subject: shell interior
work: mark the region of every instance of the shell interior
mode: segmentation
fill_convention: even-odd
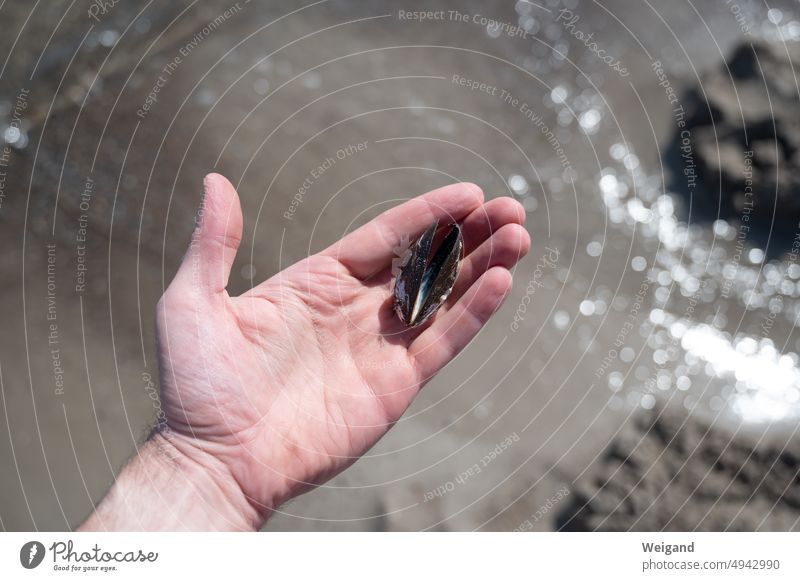
[[[439,309],[451,292],[459,270],[463,242],[460,227],[456,224],[449,225],[443,239],[431,258],[432,245],[438,228],[438,221],[432,224],[412,246],[402,265],[395,282],[395,309],[399,318],[407,325],[413,327],[423,324]]]

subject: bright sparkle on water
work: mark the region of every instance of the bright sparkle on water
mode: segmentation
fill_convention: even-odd
[[[16,143],[19,139],[21,134],[18,128],[10,126],[4,131],[3,137],[5,142],[12,145]]]
[[[647,261],[644,257],[640,256],[635,256],[631,261],[631,266],[634,271],[640,272],[644,271],[647,266]]]
[[[508,185],[516,195],[520,196],[526,194],[529,190],[529,185],[527,181],[523,176],[517,174],[513,174],[508,179]]]
[[[617,178],[613,175],[608,174],[602,177],[599,182],[600,189],[605,193],[616,194],[617,190],[618,184]]]
[[[780,23],[783,18],[783,13],[780,9],[775,8],[768,10],[767,14],[769,21],[776,25]]]
[[[776,316],[791,325],[800,314],[800,302],[791,299],[800,298],[800,264],[787,260],[767,260],[765,251],[746,239],[744,250],[737,250],[741,231],[737,223],[718,219],[711,224],[711,234],[705,225],[689,224],[679,219],[672,196],[664,192],[660,179],[647,175],[636,156],[620,142],[609,147],[609,154],[620,165],[604,168],[598,177],[597,185],[611,222],[636,229],[646,240],[645,248],[659,249],[653,255],[633,256],[630,263],[632,271],[646,273],[650,283],[644,322],[639,329],[653,355],[644,358],[630,346],[620,351],[620,363],[640,362],[635,371],[631,389],[646,382],[669,397],[669,390],[676,389],[683,399],[679,399],[687,410],[705,409],[716,413],[731,412],[745,422],[760,423],[800,419],[800,357],[791,350],[800,348],[800,341],[777,350],[771,339],[749,336],[738,327],[734,337],[724,331],[729,320],[725,314],[730,304],[755,314],[754,321],[767,321],[777,329]],[[624,398],[628,405],[649,408],[656,404],[656,395],[631,391]],[[621,376],[609,374],[609,389],[622,391]],[[580,312],[590,308],[583,301]],[[737,316],[731,323],[741,325]]]
[[[554,103],[559,104],[563,103],[566,99],[568,95],[567,90],[561,86],[557,86],[551,91],[550,95],[551,99]]]
[[[603,246],[600,242],[596,241],[591,241],[593,242],[588,243],[586,249],[587,254],[592,257],[597,257],[601,255],[603,250]]]
[[[764,251],[758,248],[754,248],[749,251],[748,256],[749,261],[754,264],[759,264],[763,261],[764,257]]]
[[[569,324],[570,320],[569,314],[565,311],[561,310],[554,313],[553,318],[553,323],[557,329],[562,330],[566,329]]]
[[[592,316],[595,312],[595,305],[593,301],[589,300],[583,300],[580,304],[579,309],[582,315],[587,316]]]
[[[623,386],[624,379],[623,375],[619,372],[611,372],[608,377],[608,383],[609,389],[614,392],[617,392],[621,390]]]
[[[588,133],[592,133],[596,131],[602,118],[600,112],[596,109],[592,108],[582,113],[579,119],[579,122],[582,128]]]
[[[613,145],[609,148],[609,152],[612,158],[616,160],[621,160],[628,154],[628,150],[622,143],[618,143]]]
[[[107,47],[113,47],[119,38],[119,33],[114,30],[106,30],[101,33],[99,37],[99,41],[102,46]]]
[[[744,337],[732,342],[721,332],[707,325],[700,324],[688,329],[680,342],[688,356],[706,363],[706,369],[719,378],[735,382],[736,388],[729,402],[733,410],[745,420],[753,422],[768,422],[795,418],[800,414],[796,404],[800,398],[800,371],[796,366],[795,357],[780,354],[769,340],[757,341],[750,337]]]

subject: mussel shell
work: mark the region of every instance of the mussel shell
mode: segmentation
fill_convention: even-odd
[[[415,327],[423,324],[445,303],[453,288],[460,268],[463,240],[460,227],[456,224],[449,224],[440,244],[431,257],[434,238],[438,230],[438,221],[435,221],[409,248],[401,263],[395,280],[394,295],[394,305],[396,314],[403,323],[410,327]]]

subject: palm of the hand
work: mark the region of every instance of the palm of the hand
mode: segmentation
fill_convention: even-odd
[[[414,332],[405,330],[392,311],[390,274],[383,271],[366,283],[352,276],[338,260],[323,256],[311,256],[238,298],[221,295],[219,308],[206,312],[196,311],[183,315],[190,320],[195,317],[197,331],[189,336],[194,344],[185,345],[186,337],[162,341],[179,347],[181,353],[201,354],[193,359],[203,365],[180,364],[165,367],[191,370],[190,377],[165,377],[165,397],[171,416],[184,419],[176,423],[180,430],[212,442],[228,458],[234,471],[243,471],[240,483],[248,482],[250,471],[271,471],[277,466],[288,467],[272,475],[286,487],[299,488],[313,484],[346,467],[374,443],[401,416],[418,390],[421,378],[407,349]],[[181,383],[193,388],[181,390]],[[168,321],[163,332],[170,333]]]
[[[213,292],[202,298],[184,288],[189,275],[178,275],[161,302],[158,325],[165,410],[172,428],[224,462],[251,501],[268,507],[339,472],[371,447],[404,412],[423,383],[459,351],[492,313],[511,285],[506,269],[490,269],[494,263],[510,266],[527,250],[528,241],[507,231],[486,254],[485,243],[465,260],[462,288],[451,297],[462,308],[439,314],[428,330],[406,330],[392,312],[391,240],[385,240],[382,256],[363,249],[363,240],[383,236],[376,229],[393,229],[396,222],[428,209],[419,197],[415,209],[396,208],[383,223],[373,222],[326,251],[295,264],[241,296],[232,298],[224,289],[242,226],[237,201],[231,185],[218,181],[217,188],[229,187],[228,202],[218,188],[210,202],[216,219],[203,226],[209,244],[198,270]],[[499,205],[492,210],[487,203],[482,217],[473,218],[473,249],[504,222],[513,222]],[[480,206],[480,200],[459,205],[449,201],[455,212],[438,203],[438,210],[460,219]],[[409,225],[411,235],[429,224],[429,215]],[[440,190],[429,195],[428,205],[449,197]],[[483,286],[481,295],[474,287]]]

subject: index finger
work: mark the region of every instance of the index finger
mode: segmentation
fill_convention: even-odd
[[[365,278],[390,265],[398,250],[404,242],[415,239],[435,220],[442,222],[458,222],[483,203],[483,192],[477,185],[469,183],[456,183],[432,191],[408,201],[381,214],[370,222],[351,233],[324,251],[323,254],[336,258],[356,277]]]

